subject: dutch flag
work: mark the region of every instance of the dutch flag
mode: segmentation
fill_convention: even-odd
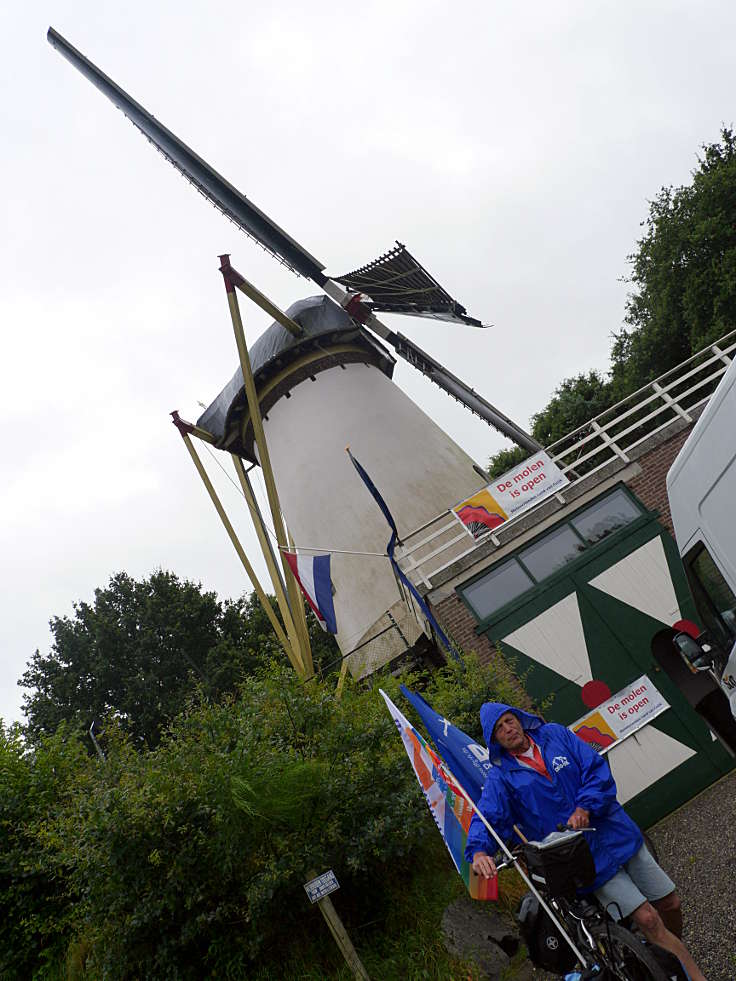
[[[285,552],[286,559],[321,627],[332,634],[337,634],[337,627],[332,592],[332,584],[330,572],[330,555],[309,556]]]

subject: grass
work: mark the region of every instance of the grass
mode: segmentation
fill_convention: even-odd
[[[381,919],[367,924],[344,923],[360,958],[371,978],[383,981],[478,981],[483,975],[474,963],[453,958],[445,950],[442,940],[441,921],[444,910],[452,902],[467,893],[464,884],[453,868],[443,844],[439,837],[432,847],[427,848],[422,866],[416,869],[409,882],[388,878],[386,884],[386,901]],[[317,909],[313,908],[307,915],[303,935],[293,938],[292,956],[285,962],[282,956],[277,963],[262,963],[260,971],[252,976],[253,981],[349,981],[355,976],[343,959]],[[501,873],[500,902],[484,904],[491,911],[513,914],[526,888],[516,873],[510,870]],[[525,958],[523,952],[514,958],[507,973],[511,979]],[[332,897],[337,911],[341,914],[340,895],[339,891]]]

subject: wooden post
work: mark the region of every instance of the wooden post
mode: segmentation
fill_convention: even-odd
[[[275,614],[270,602],[251,565],[204,467],[181,420],[174,419],[193,462],[206,488],[212,502],[242,563],[265,612],[283,648],[300,677],[304,677],[304,669],[298,654],[294,652],[281,624]]]
[[[347,963],[359,981],[370,981],[370,977],[361,961],[329,896],[327,896],[318,902],[320,910],[333,936]]]
[[[227,275],[232,285],[237,288],[296,338],[304,336],[304,329],[286,314],[253,284],[230,266],[228,260]],[[281,556],[285,577],[287,591],[294,618],[296,629],[300,637],[307,675],[314,670],[313,665],[311,647],[304,609],[304,602],[299,588],[285,562],[282,551]],[[287,528],[287,538],[290,549],[294,552],[294,545]]]
[[[336,692],[336,699],[340,700],[348,668],[348,660],[346,656],[342,662]]]
[[[274,476],[262,421],[260,407],[252,371],[234,283],[239,276],[230,266],[229,256],[222,254],[220,270],[223,274],[231,317],[244,383],[244,387],[260,463],[263,472],[273,525],[279,547],[290,604],[292,608],[296,606],[297,587],[283,554],[287,544]],[[301,664],[300,677],[311,677],[314,671],[308,672],[306,665],[307,659],[301,648],[301,641],[291,617],[287,629],[295,656]]]
[[[271,580],[276,598],[285,624],[289,625],[300,640],[300,649],[304,661],[304,652],[308,654],[305,666],[307,678],[314,673],[307,634],[306,641],[301,636],[298,610],[292,611],[286,593],[286,587],[280,573],[262,518],[259,506],[241,460],[236,454],[230,454],[247,504],[250,510],[256,532]],[[302,606],[300,615],[304,616]]]
[[[316,902],[336,943],[349,967],[358,981],[370,981],[370,978],[355,949],[343,924],[328,894]],[[310,877],[315,877],[316,873],[310,872]]]
[[[309,670],[313,673],[314,671],[313,660],[304,601],[301,591],[298,587],[295,591],[296,595],[296,607],[294,614],[297,630],[302,640],[303,648],[307,658]],[[291,551],[296,552],[295,544],[291,535],[287,527],[286,531],[288,544]]]

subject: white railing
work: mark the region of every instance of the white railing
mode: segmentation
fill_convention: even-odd
[[[549,455],[571,482],[587,479],[615,459],[628,463],[639,454],[646,443],[677,420],[692,422],[695,414],[710,398],[736,351],[736,329],[546,448]],[[431,586],[433,577],[460,559],[470,554],[489,539],[498,544],[494,531],[474,541],[448,509],[405,536],[397,555],[402,569],[416,585]],[[511,520],[500,528],[509,527]]]

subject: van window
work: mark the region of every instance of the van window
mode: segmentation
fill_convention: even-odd
[[[736,640],[736,597],[723,577],[706,547],[699,545],[685,560],[688,577],[692,585],[698,611],[715,639],[728,649]]]

